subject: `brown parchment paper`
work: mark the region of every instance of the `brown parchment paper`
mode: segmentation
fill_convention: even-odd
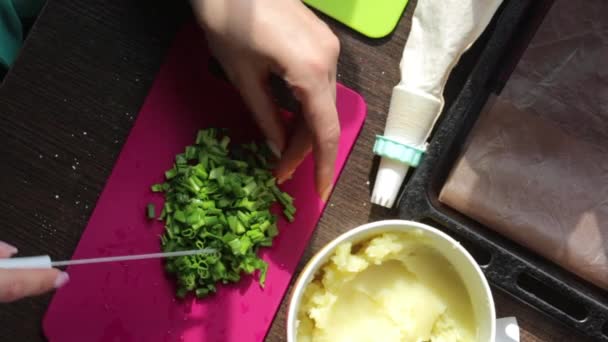
[[[469,137],[463,154],[457,161],[440,194],[440,201],[601,287],[608,290],[608,0],[571,1],[557,0],[549,12],[500,96],[489,101]]]

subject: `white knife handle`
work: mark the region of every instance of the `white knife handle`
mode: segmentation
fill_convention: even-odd
[[[0,269],[45,269],[52,268],[52,264],[50,256],[46,255],[41,256],[23,257],[10,258],[6,259],[0,259]]]

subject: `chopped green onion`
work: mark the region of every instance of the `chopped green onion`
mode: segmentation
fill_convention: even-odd
[[[224,150],[227,149],[228,145],[230,141],[230,138],[228,136],[224,136],[221,141],[220,144],[221,146]]]
[[[186,223],[186,217],[183,211],[179,210],[177,210],[173,215],[174,219],[179,222],[184,223]]]
[[[217,179],[221,176],[222,176],[224,172],[224,168],[223,167],[219,167],[211,170],[209,177],[211,179]]]
[[[223,130],[206,129],[198,131],[195,145],[187,146],[183,152],[175,156],[175,165],[165,172],[165,183],[151,185],[151,191],[164,194],[165,202],[159,219],[165,222],[165,233],[160,237],[162,249],[166,252],[208,248],[214,248],[217,252],[212,254],[173,258],[165,260],[165,270],[177,280],[176,296],[182,298],[191,293],[202,299],[216,292],[217,284],[238,282],[242,274],[250,274],[259,270],[259,285],[264,285],[268,266],[257,254],[261,247],[270,247],[274,237],[278,235],[277,218],[269,211],[276,202],[280,203],[286,220],[293,221],[296,210],[293,204],[293,198],[279,189],[269,169],[271,153],[266,146],[259,146],[252,143],[234,147],[230,147],[230,139]],[[155,217],[154,207],[148,206],[148,217]]]
[[[177,165],[180,165],[187,164],[187,160],[185,155],[183,154],[179,154],[175,157],[175,161]]]
[[[161,192],[165,191],[163,189],[163,184],[155,184],[151,186],[151,190],[154,192]]]
[[[148,219],[154,219],[156,216],[155,209],[155,205],[151,203],[147,205],[147,215]]]
[[[197,148],[193,146],[188,146],[187,148],[186,146],[185,156],[187,160],[193,160],[197,158],[198,152]]]
[[[169,180],[173,178],[177,175],[177,170],[174,168],[165,172],[165,176],[167,180]]]
[[[285,211],[283,212],[285,217],[286,217],[289,222],[293,222],[294,220],[294,215],[289,212]]]

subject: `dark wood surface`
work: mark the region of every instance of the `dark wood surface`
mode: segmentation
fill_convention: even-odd
[[[100,193],[179,24],[188,18],[189,10],[185,3],[170,1],[125,0],[119,1],[85,0],[81,1],[50,0],[32,31],[17,62],[0,87],[0,190],[0,240],[15,244],[23,254],[30,255],[46,252],[59,259],[70,258]],[[363,130],[303,260],[309,259],[313,253],[340,233],[367,222],[394,217],[393,213],[369,205],[369,179],[372,166],[372,145],[374,136],[383,130],[392,86],[399,80],[398,63],[409,28],[415,2],[411,2],[395,33],[386,39],[369,40],[328,19],[342,43],[338,80],[364,95],[368,105],[368,117]],[[0,306],[0,341],[42,341],[41,320],[50,295]],[[522,341],[580,341],[584,338],[498,291],[494,291],[499,316],[516,315],[522,327]],[[284,302],[268,335],[267,341],[284,341],[286,303]]]

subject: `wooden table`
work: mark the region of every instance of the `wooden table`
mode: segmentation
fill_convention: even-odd
[[[179,24],[188,18],[189,10],[185,4],[172,1],[153,1],[51,0],[33,29],[17,62],[0,87],[0,154],[2,161],[0,168],[0,219],[3,223],[0,239],[15,244],[26,255],[46,252],[60,259],[70,258],[100,193]],[[361,93],[368,102],[368,119],[303,261],[340,233],[366,222],[394,217],[390,212],[369,205],[370,190],[368,181],[372,164],[372,145],[374,136],[383,130],[392,86],[399,80],[398,63],[410,25],[415,2],[411,2],[395,33],[387,39],[369,40],[328,19],[342,43],[338,80]],[[3,306],[0,310],[0,341],[43,341],[40,326],[50,296],[45,296]],[[495,291],[498,316],[516,315],[522,327],[523,341],[582,341],[581,337],[512,298]],[[267,341],[284,341],[285,301],[268,336]]]

